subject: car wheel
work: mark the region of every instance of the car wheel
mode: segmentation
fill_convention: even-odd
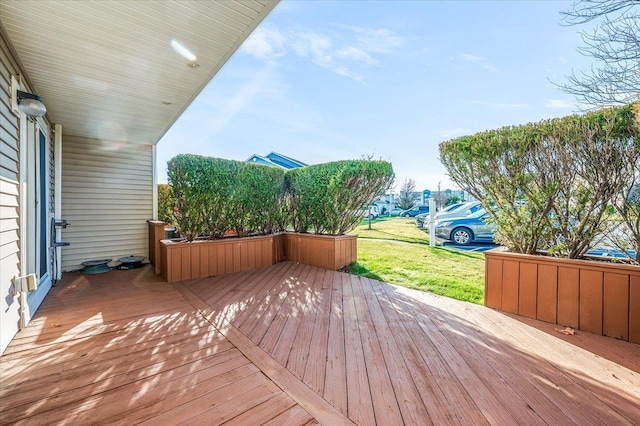
[[[467,228],[455,228],[451,234],[451,240],[455,243],[461,245],[467,245],[471,243],[473,239],[473,235],[471,231]]]

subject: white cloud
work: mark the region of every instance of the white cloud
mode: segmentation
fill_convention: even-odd
[[[561,57],[558,57],[558,62],[560,62],[562,64],[567,64],[568,62],[567,58],[563,56],[559,56]]]
[[[479,62],[486,61],[486,58],[481,57],[474,55],[466,53],[464,53],[460,55],[460,57],[463,61],[472,62]]]
[[[299,56],[310,58],[315,63],[321,65],[327,64],[331,62],[332,58],[327,52],[332,47],[332,43],[329,38],[317,33],[308,32],[308,33],[299,34],[296,38],[289,41],[292,48]]]
[[[556,109],[574,109],[576,108],[576,104],[574,102],[566,100],[557,99],[553,99],[545,102],[544,106],[547,108]]]
[[[361,75],[351,71],[348,67],[344,66],[338,66],[334,68],[333,67],[332,71],[339,75],[345,76],[350,78],[356,81],[360,82],[364,81],[364,77]]]
[[[387,29],[377,29],[355,28],[350,28],[355,34],[356,43],[364,50],[370,52],[387,54],[392,52],[403,45],[406,40],[402,37],[395,34],[391,31]]]
[[[486,64],[482,66],[482,68],[490,71],[495,72],[499,71],[499,69],[495,66],[488,64]]]
[[[485,69],[489,71],[496,72],[500,70],[495,66],[488,62],[487,58],[467,53],[463,53],[458,56],[462,61],[480,64],[481,68]]]
[[[309,58],[314,64],[327,69],[339,75],[345,76],[357,81],[362,81],[363,77],[359,74],[353,71],[350,66],[341,61],[366,63],[374,60],[367,53],[359,49],[351,47],[346,47],[339,49],[335,49],[331,38],[322,34],[312,32],[308,32],[303,34],[298,34],[297,38],[292,43],[292,49],[301,57]]]
[[[337,26],[338,33],[334,29],[330,35],[318,31],[300,30],[281,31],[267,27],[259,27],[243,45],[241,51],[268,63],[273,63],[291,53],[303,58],[307,58],[314,64],[337,74],[359,81],[364,81],[363,73],[365,68],[377,65],[381,62],[376,56],[390,54],[404,44],[404,38],[387,29],[375,29],[341,26]]]
[[[277,29],[273,29],[262,27],[258,27],[252,34],[243,44],[241,48],[241,51],[269,63],[273,62],[277,59],[286,55],[287,51],[285,44],[286,38]]]
[[[336,56],[345,59],[364,63],[368,65],[373,65],[377,63],[368,53],[361,49],[351,46],[346,46],[336,51]]]

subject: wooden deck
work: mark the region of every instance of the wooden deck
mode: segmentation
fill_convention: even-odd
[[[52,290],[29,327],[19,333],[0,359],[0,424],[274,424],[381,425],[412,424],[640,424],[640,346],[583,332],[568,337],[557,332],[553,325],[507,315],[482,307],[354,276],[284,261],[269,268],[171,285],[154,276],[151,268],[89,276],[70,273]]]

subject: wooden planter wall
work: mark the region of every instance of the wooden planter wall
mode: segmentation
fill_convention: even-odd
[[[351,235],[333,236],[309,234],[285,233],[285,254],[286,260],[297,262],[326,269],[337,270],[356,261],[357,257],[357,237]]]
[[[283,242],[281,236],[268,235],[267,236],[240,238],[232,238],[220,240],[208,240],[188,242],[165,240],[161,242],[162,262],[162,275],[169,282],[173,282],[238,272],[266,267],[277,263],[277,254],[282,251],[273,247]]]
[[[161,254],[161,269],[163,278],[169,282],[173,282],[225,274],[266,267],[287,260],[335,270],[356,261],[356,236],[330,236],[288,233],[267,236],[186,242],[167,240],[159,242]]]
[[[148,220],[149,252],[149,261],[154,266],[156,275],[161,273],[161,249],[160,242],[165,236],[164,229],[166,224],[162,221]]]
[[[617,338],[635,343],[640,343],[640,267],[603,262],[553,258],[542,256],[526,255],[506,252],[502,248],[485,252],[485,305],[503,311],[598,334]]]

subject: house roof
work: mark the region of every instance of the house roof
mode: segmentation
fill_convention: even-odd
[[[0,31],[19,59],[24,79],[46,106],[49,121],[62,124],[64,133],[78,136],[134,143],[155,144],[276,4],[277,0],[249,0],[241,2],[153,2],[139,1],[93,2],[23,1],[0,1]],[[197,60],[181,56],[176,41],[195,55]]]
[[[254,154],[245,161],[250,163],[261,164],[276,167],[280,167],[288,170],[291,169],[307,166],[307,164],[294,159],[275,152],[271,152],[265,156],[261,156],[257,154]]]
[[[265,157],[255,154],[245,161],[247,162],[255,164],[259,164],[264,165],[275,167],[279,167],[286,168],[281,165],[276,163]]]
[[[307,164],[289,157],[283,155],[272,151],[271,153],[267,154],[267,158],[273,162],[279,164],[284,167],[288,169],[302,167],[306,166]]]

